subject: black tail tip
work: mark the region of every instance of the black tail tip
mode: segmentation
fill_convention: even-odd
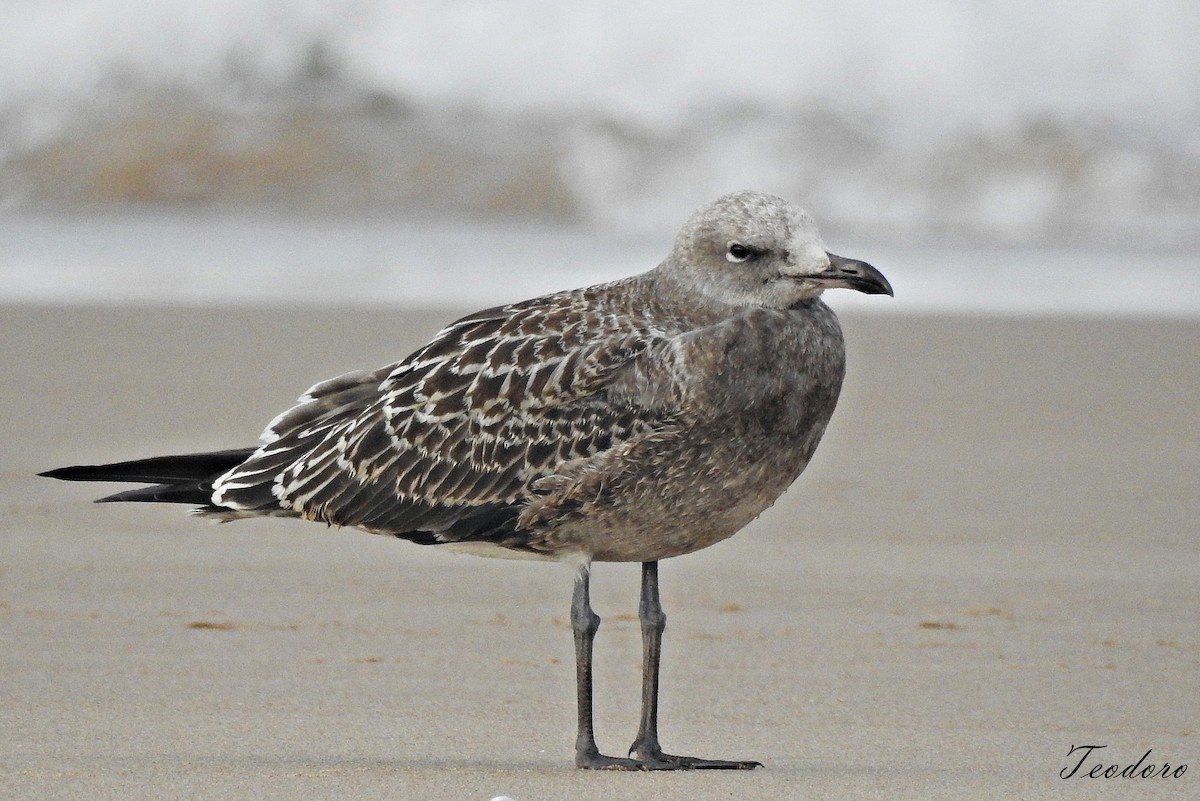
[[[37,473],[37,476],[42,477],[66,480],[70,480],[72,472],[77,468],[69,467],[57,468]]]

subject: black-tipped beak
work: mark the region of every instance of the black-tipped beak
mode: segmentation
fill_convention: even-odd
[[[894,296],[893,289],[885,277],[874,267],[868,263],[836,255],[831,253],[827,253],[830,260],[830,267],[812,277],[829,287],[844,287],[868,294],[883,294]]]

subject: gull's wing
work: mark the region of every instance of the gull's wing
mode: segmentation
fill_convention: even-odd
[[[639,436],[670,425],[671,403],[647,402],[645,390],[611,396],[605,389],[614,377],[648,351],[661,350],[669,339],[628,315],[605,313],[595,297],[582,290],[477,313],[450,325],[408,359],[382,370],[352,374],[314,386],[295,406],[274,420],[264,434],[264,444],[251,458],[216,481],[210,513],[227,516],[286,514],[400,536],[427,543],[484,539],[509,547],[522,547],[522,536],[514,532],[515,522],[532,483],[555,472],[557,466],[604,452]]]

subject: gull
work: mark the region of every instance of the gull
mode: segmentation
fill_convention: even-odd
[[[774,502],[808,465],[834,411],[845,372],[845,346],[837,318],[820,296],[831,287],[892,296],[890,283],[872,265],[827,252],[812,216],[779,197],[741,190],[699,208],[682,227],[668,256],[652,271],[620,280],[487,309],[455,321],[403,361],[318,383],[268,424],[257,447],[61,468],[41,475],[67,480],[148,483],[98,500],[193,504],[195,514],[224,521],[263,516],[293,517],[387,535],[438,548],[565,562],[576,571],[570,613],[575,645],[577,692],[576,767],[614,770],[752,769],[761,763],[665,754],[656,733],[660,658],[666,618],[660,603],[657,562],[706,548],[735,534]],[[643,642],[642,708],[637,736],[626,757],[603,755],[595,742],[592,713],[592,652],[600,620],[589,604],[590,569],[593,562],[641,562],[639,615]]]

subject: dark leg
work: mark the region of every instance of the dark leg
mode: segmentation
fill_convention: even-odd
[[[666,625],[666,616],[660,605],[657,578],[657,562],[642,563],[642,578],[639,611],[643,648],[643,670],[641,715],[637,737],[629,752],[644,760],[663,761],[664,755],[658,742],[657,725],[658,693],[661,656],[661,637]]]
[[[642,577],[639,615],[643,639],[643,682],[641,718],[637,738],[629,750],[643,766],[658,769],[752,769],[762,764],[755,761],[712,760],[664,754],[659,743],[657,731],[657,713],[662,634],[667,621],[659,600],[657,562],[645,562],[642,566]]]
[[[607,756],[600,753],[595,741],[592,712],[592,659],[593,641],[601,620],[590,607],[589,590],[589,565],[582,565],[576,577],[571,610],[571,619],[575,642],[577,677],[577,700],[578,708],[576,751],[575,765],[580,768],[595,769],[637,770],[646,768],[635,760]]]

